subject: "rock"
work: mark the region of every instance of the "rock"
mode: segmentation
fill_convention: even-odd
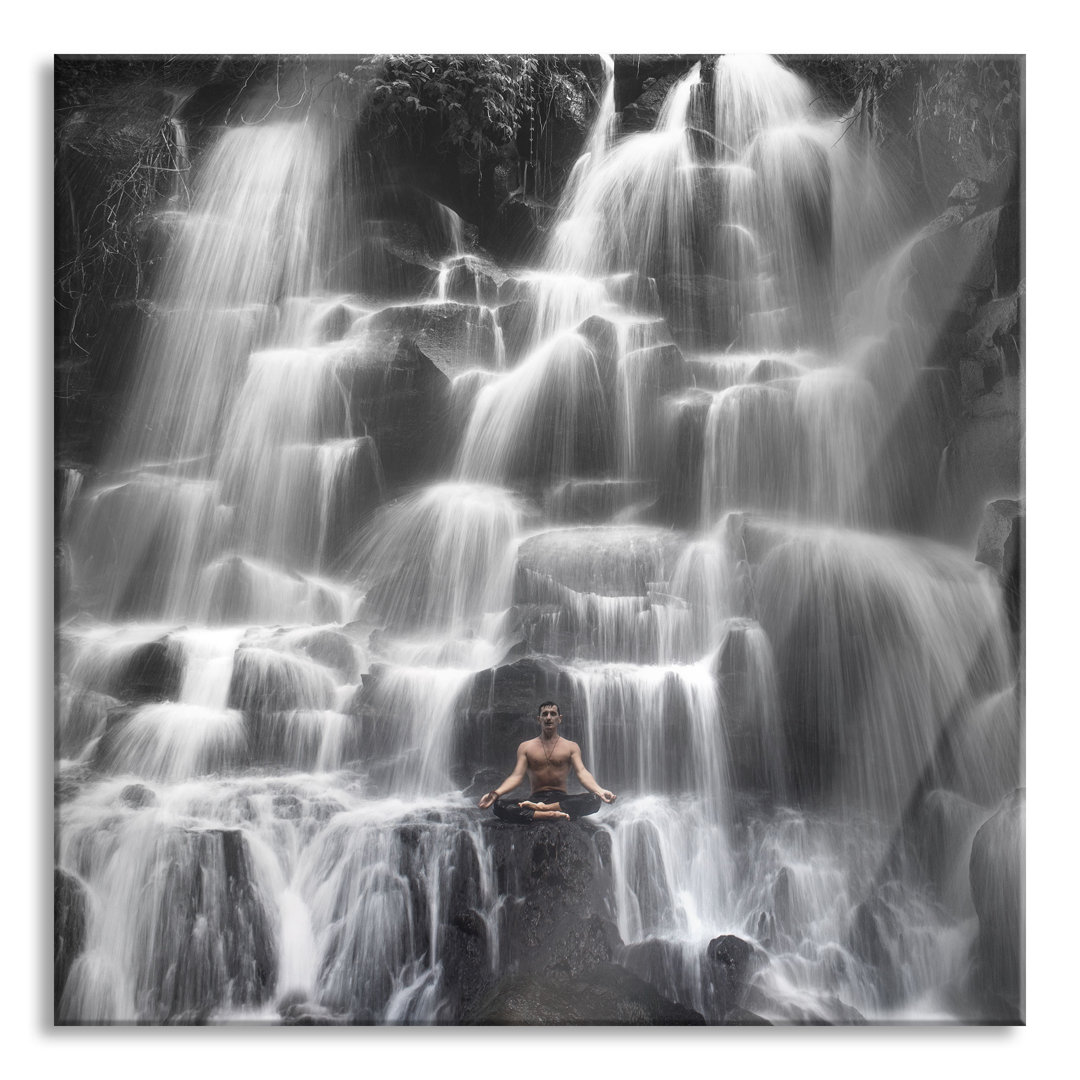
[[[130,703],[145,703],[174,700],[178,697],[184,669],[184,660],[181,650],[165,638],[136,647],[114,680],[111,691],[117,698]]]
[[[286,996],[277,1004],[278,1014],[283,1026],[338,1026],[354,1023],[349,1016],[336,1013],[318,1003],[307,1000],[303,994],[298,993]]]
[[[971,326],[964,338],[965,353],[991,370],[987,372],[991,384],[1004,375],[1018,374],[1020,361],[1019,342],[1021,334],[1021,299],[1023,291],[1019,290],[1010,296],[990,301],[977,309]]]
[[[646,80],[639,96],[622,110],[621,123],[623,132],[641,132],[654,130],[665,100],[673,87],[682,76],[674,74],[666,74],[658,78]]]
[[[254,647],[241,647],[236,651],[228,696],[228,707],[250,714],[264,715],[298,709],[328,709],[333,701],[334,684],[322,666],[277,650]]]
[[[375,313],[363,322],[357,337],[342,344],[336,370],[354,426],[361,422],[378,449],[383,469],[392,485],[425,476],[439,464],[442,451],[442,421],[449,385],[448,377],[424,350],[443,357],[436,328],[449,332],[464,323],[468,315],[463,305],[452,305],[458,318],[443,305],[405,305]],[[426,312],[435,320],[430,328],[423,322]]]
[[[521,544],[518,553],[518,574],[515,590],[515,601],[559,600],[558,587],[610,596],[647,595],[650,583],[666,580],[674,568],[682,546],[680,538],[667,529],[643,526],[596,526],[554,530],[531,537]]]
[[[977,201],[980,193],[980,184],[974,179],[969,177],[959,181],[948,194],[948,203],[969,202]]]
[[[875,985],[884,1002],[895,1003],[902,993],[900,966],[903,958],[903,933],[901,923],[893,909],[879,896],[874,896],[857,904],[849,931],[849,945],[853,953],[876,970]]]
[[[761,963],[760,956],[754,946],[737,936],[728,934],[719,936],[710,941],[706,951],[706,976],[711,1012],[723,1017],[732,1010],[742,1005],[745,997],[749,978]]]
[[[972,898],[979,918],[979,934],[973,949],[973,967],[969,982],[970,988],[983,1005],[985,1019],[1008,1023],[1024,1023],[1024,877],[1025,855],[1025,790],[1020,788],[1003,799],[993,816],[979,829],[972,844],[969,866]]]
[[[995,296],[1002,296],[1015,291],[1019,282],[1020,264],[1019,252],[1020,236],[1020,218],[1018,204],[1010,203],[974,217],[960,227],[958,253],[961,266],[967,265],[963,280],[972,288],[992,290]]]
[[[1022,500],[1000,499],[987,503],[976,543],[976,560],[992,568],[1004,592],[1006,606],[1013,631],[1019,632],[1022,613],[1021,599],[1025,520],[1024,508]]]
[[[62,701],[59,713],[58,735],[58,751],[61,757],[78,757],[91,741],[104,733],[109,712],[122,704],[117,698],[91,690],[78,690]]]
[[[129,784],[121,790],[119,799],[127,806],[133,809],[139,809],[156,805],[158,800],[156,794],[148,787],[140,783]]]
[[[689,350],[720,350],[730,345],[735,339],[739,327],[743,309],[743,299],[737,284],[725,278],[706,274],[693,275],[681,273],[661,275],[655,280],[661,309],[676,343]]]
[[[354,682],[358,674],[355,648],[349,638],[339,631],[319,628],[294,640],[293,644],[312,659],[335,672],[346,683]]]
[[[572,978],[550,978],[537,974],[519,974],[504,978],[467,1019],[465,1023],[477,1025],[705,1025],[701,1014],[664,998],[650,985],[616,964],[603,964]]]
[[[161,877],[153,885],[160,911],[140,905],[133,934],[147,933],[134,992],[148,1004],[143,1018],[151,1022],[202,1023],[226,1001],[239,1008],[255,1008],[272,999],[278,966],[275,914],[259,890],[246,835],[242,829],[176,829],[159,836]]]
[[[491,235],[485,238],[485,242],[497,255],[510,260],[525,262],[536,254],[555,215],[555,208],[541,199],[518,192],[501,202],[496,212],[496,226]]]
[[[384,353],[390,340],[400,347],[400,342],[411,342],[449,380],[465,370],[476,367],[493,368],[495,360],[494,324],[489,310],[475,303],[447,301],[440,303],[406,304],[385,308],[372,314],[363,321],[364,332],[378,342],[378,349]]]
[[[559,483],[545,495],[545,510],[552,520],[559,522],[583,522],[600,523],[608,521],[621,511],[638,504],[649,503],[656,497],[657,489],[655,482],[639,480],[586,479],[571,479]]]
[[[738,1007],[732,1009],[724,1015],[722,1022],[724,1026],[772,1026],[772,1022],[754,1012],[744,1008]]]
[[[88,899],[85,887],[76,876],[56,866],[54,870],[54,1010],[58,1007],[74,961],[85,947],[88,915]]]

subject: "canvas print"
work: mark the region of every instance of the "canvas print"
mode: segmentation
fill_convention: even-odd
[[[55,58],[55,1020],[57,1024],[586,1025],[1024,1024],[1023,533],[1023,56],[700,55],[59,56]]]

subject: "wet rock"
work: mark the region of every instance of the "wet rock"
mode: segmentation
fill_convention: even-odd
[[[656,485],[650,481],[634,480],[587,479],[577,480],[571,479],[556,485],[545,497],[545,509],[554,521],[602,523],[609,520],[621,511],[633,506],[650,502],[656,497]]]
[[[969,177],[958,181],[947,197],[949,203],[973,202],[978,200],[980,192],[980,184],[974,179]]]
[[[964,279],[970,288],[991,290],[997,297],[1015,291],[1019,281],[1020,261],[1019,257],[1020,221],[1018,204],[1010,203],[978,215],[962,225],[959,230],[958,260],[967,267]]]
[[[724,1016],[722,1022],[726,1026],[772,1026],[772,1022],[756,1013],[744,1008],[737,1007],[728,1011]]]
[[[133,809],[139,809],[156,805],[158,800],[156,795],[148,786],[138,783],[128,785],[121,790],[119,797],[124,804]]]
[[[357,676],[357,661],[355,649],[349,639],[339,631],[321,628],[295,640],[294,645],[312,659],[337,673],[344,682],[353,682]]]
[[[990,301],[977,309],[973,322],[964,339],[964,353],[988,369],[984,377],[990,386],[1003,376],[1018,374],[1021,359],[1019,350],[1021,310],[1023,290],[1009,296]]]
[[[737,936],[728,934],[713,938],[707,947],[705,969],[708,993],[711,1009],[716,1015],[723,1016],[744,1003],[749,978],[761,963],[760,956],[754,946]]]
[[[618,965],[602,964],[574,977],[557,979],[538,974],[521,974],[505,977],[468,1018],[465,1023],[479,1025],[703,1025],[705,1021],[701,1014],[662,997],[652,986]]]
[[[656,280],[661,309],[676,343],[687,350],[723,349],[734,341],[743,311],[743,299],[737,284],[727,279],[712,275],[679,273],[658,276]]]
[[[81,881],[70,873],[58,867],[54,869],[54,1010],[58,1006],[74,961],[85,948],[88,912],[88,900],[86,890]]]
[[[352,1023],[350,1017],[337,1013],[315,1002],[308,1000],[302,992],[285,995],[278,1003],[277,1010],[283,1026],[338,1026]]]
[[[324,668],[283,652],[264,648],[242,647],[236,651],[228,696],[228,707],[250,714],[268,714],[297,709],[327,709],[332,703],[334,686]]]
[[[405,304],[386,308],[371,315],[364,322],[364,330],[378,342],[378,349],[385,352],[389,341],[399,347],[402,342],[410,342],[449,380],[469,368],[494,366],[495,354],[494,325],[489,311],[475,303],[448,301],[440,303]]]
[[[1024,877],[1025,855],[1025,791],[1021,787],[1002,800],[993,816],[979,829],[972,844],[969,868],[972,896],[979,919],[979,933],[973,951],[973,966],[969,981],[972,990],[981,1002],[987,1019],[1007,1023],[1022,1023],[1024,1018]]]
[[[354,424],[362,423],[377,447],[383,468],[391,484],[423,476],[434,467],[441,451],[440,419],[444,409],[448,382],[446,376],[408,333],[389,324],[379,329],[371,329],[343,347],[336,371]],[[395,317],[405,320],[406,316],[386,316],[388,323],[392,324]],[[416,305],[394,310],[407,311]]]
[[[1020,629],[1022,614],[1022,576],[1025,518],[1023,501],[1010,499],[999,499],[986,505],[976,544],[976,560],[992,568],[1003,590],[1011,627],[1015,633]]]
[[[275,918],[258,885],[247,839],[241,829],[176,830],[160,836],[162,879],[154,884],[160,907],[140,907],[137,920],[153,919],[153,934],[144,922],[133,927],[133,933],[146,932],[145,952],[139,967],[135,994],[149,1004],[144,1019],[156,1022],[201,1023],[220,1007],[258,1007],[272,998],[278,966]]]
[[[536,254],[554,218],[555,210],[552,205],[534,196],[515,193],[501,203],[496,211],[495,220],[496,226],[490,235],[485,237],[485,243],[498,255],[506,259],[525,262]]]
[[[901,994],[901,980],[899,964],[902,959],[903,939],[902,927],[898,916],[882,897],[874,896],[863,901],[856,907],[849,932],[849,944],[853,953],[876,970],[875,984],[884,1001],[895,1002]]]
[[[621,114],[621,125],[624,132],[639,132],[650,131],[654,129],[665,101],[671,90],[682,76],[675,74],[666,74],[656,78],[646,79],[638,98],[626,105]]]
[[[650,583],[665,580],[673,570],[681,550],[681,540],[668,530],[643,526],[594,526],[552,531],[529,538],[519,548],[515,599],[522,602],[559,600],[558,587],[610,596],[647,595]]]
[[[182,651],[165,638],[138,646],[131,654],[126,663],[114,679],[111,689],[113,695],[129,703],[157,702],[177,699],[183,675],[184,663]]]
[[[551,943],[569,934],[595,935],[596,928],[586,926],[594,915],[605,920],[612,903],[610,868],[611,844],[609,833],[586,820],[571,822],[542,822],[526,826],[510,825],[489,817],[483,824],[492,851],[498,893],[516,898],[507,915],[507,929],[501,940],[507,944],[506,970],[517,968],[545,968],[552,962]]]
[[[91,690],[81,690],[73,692],[61,705],[58,728],[58,750],[61,757],[75,757],[82,753],[91,741],[104,733],[109,713],[121,704],[117,698]]]

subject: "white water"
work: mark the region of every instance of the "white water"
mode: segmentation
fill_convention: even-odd
[[[711,938],[733,932],[762,950],[750,1008],[780,1022],[965,1016],[960,984],[975,930],[964,868],[974,830],[1019,781],[1019,730],[999,595],[966,554],[906,533],[875,457],[911,372],[890,375],[887,401],[860,341],[885,334],[896,261],[885,185],[868,149],[837,138],[837,119],[813,111],[811,89],[771,60],[722,59],[711,73],[696,67],[673,87],[654,132],[618,137],[611,63],[594,129],[569,182],[543,263],[498,290],[530,311],[520,359],[508,358],[499,307],[480,291],[479,259],[466,253],[461,218],[444,207],[445,250],[426,295],[445,303],[476,283],[476,323],[492,331],[490,363],[465,336],[441,402],[453,420],[432,484],[389,482],[381,402],[396,393],[380,320],[413,310],[381,307],[363,273],[344,294],[326,275],[349,256],[356,196],[341,128],[316,115],[227,130],[205,155],[162,288],[163,322],[148,341],[128,437],[103,485],[64,492],[79,569],[81,613],[62,629],[61,660],[59,862],[89,889],[89,937],[60,1001],[61,1018],[80,1022],[274,1017],[293,1000],[356,1022],[451,1022],[461,1019],[443,964],[448,920],[464,905],[480,919],[493,975],[499,975],[501,903],[481,816],[460,791],[481,766],[509,771],[513,762],[460,760],[472,686],[519,644],[557,665],[569,690],[567,726],[597,778],[621,797],[593,820],[612,835],[613,915],[633,965],[663,991],[719,1021],[703,958]],[[935,878],[889,856],[901,819],[931,777],[927,805],[950,824]],[[133,697],[132,657],[158,641],[174,675]],[[867,943],[867,919],[901,927],[886,964]],[[961,747],[950,775],[932,771],[943,744]],[[711,143],[694,135],[711,111]]]

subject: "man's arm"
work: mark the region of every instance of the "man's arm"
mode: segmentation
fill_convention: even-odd
[[[481,809],[485,809],[491,806],[498,797],[515,789],[525,777],[527,769],[527,758],[525,750],[526,743],[519,744],[517,755],[517,761],[513,771],[497,788],[483,796],[478,804]]]
[[[597,795],[606,803],[611,803],[615,801],[616,795],[610,791],[601,787],[590,772],[585,767],[581,756],[580,747],[574,742],[571,754],[571,762],[575,770],[576,775],[579,781],[586,790]]]

